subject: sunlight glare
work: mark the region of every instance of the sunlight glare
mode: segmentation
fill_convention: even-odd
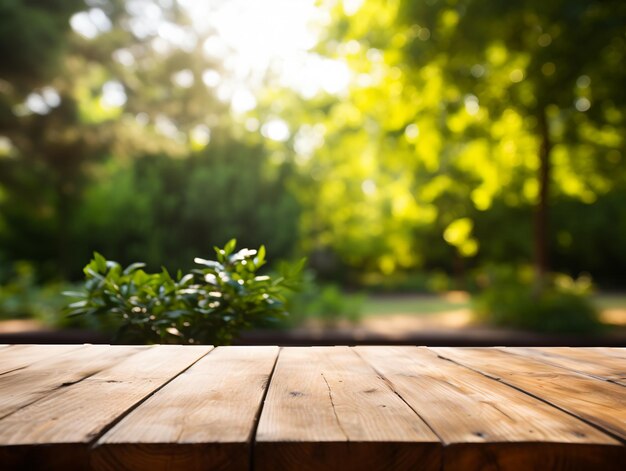
[[[50,109],[41,95],[36,93],[32,93],[27,96],[25,103],[26,108],[32,113],[37,113],[35,114],[43,115],[48,113]]]
[[[99,8],[92,8],[92,9],[74,14],[70,19],[70,25],[73,30],[80,35],[88,39],[92,39],[102,33],[110,30],[112,26],[111,22],[104,12],[104,11]]]
[[[102,90],[102,104],[107,107],[114,108],[120,107],[124,105],[127,101],[127,97],[123,86],[120,82],[116,81],[108,81],[103,85]]]
[[[286,122],[281,119],[275,118],[265,123],[261,128],[261,132],[263,136],[272,140],[280,142],[284,142],[288,140],[290,136],[289,128]]]
[[[366,195],[370,196],[376,193],[377,188],[376,184],[373,180],[369,179],[363,181],[361,186],[362,192]]]
[[[465,96],[464,101],[464,105],[467,113],[471,115],[475,115],[479,112],[480,108],[479,101],[478,99],[475,95],[469,94]]]
[[[200,149],[206,146],[210,141],[211,136],[211,132],[209,128],[204,124],[200,124],[195,126],[190,133],[191,143],[196,149]]]
[[[207,57],[218,60],[231,77],[229,87],[221,89],[221,98],[235,100],[234,94],[238,94],[237,103],[232,105],[235,110],[249,107],[251,100],[242,98],[244,89],[252,94],[261,87],[268,77],[276,79],[280,85],[289,87],[309,99],[321,91],[331,94],[338,94],[346,90],[351,78],[350,70],[344,61],[327,59],[311,52],[318,40],[321,29],[329,20],[329,13],[314,0],[268,0],[261,2],[250,0],[236,0],[216,2],[208,2],[196,0],[180,0],[181,5],[186,9],[200,37],[206,37],[202,45],[203,50]],[[211,87],[217,87],[223,76],[208,72],[202,77],[205,84]],[[358,8],[361,2],[352,2]]]
[[[257,102],[253,94],[247,89],[242,88],[235,91],[232,97],[231,106],[234,112],[241,114],[252,110],[257,106]]]
[[[216,70],[208,69],[203,72],[202,79],[206,86],[212,88],[218,86],[221,80],[220,74]]]

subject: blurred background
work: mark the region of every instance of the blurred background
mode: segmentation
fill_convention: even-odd
[[[123,264],[144,260],[150,270],[191,268],[194,257],[212,257],[214,247],[236,237],[241,248],[266,244],[269,262],[307,257],[304,289],[290,300],[292,316],[279,327],[285,335],[312,336],[342,333],[349,339],[410,339],[419,334],[455,332],[459,337],[516,331],[625,337],[626,313],[626,3],[621,0],[529,0],[510,2],[491,0],[3,0],[0,4],[0,332],[67,327],[94,328],[87,319],[69,321],[60,310],[66,302],[60,293],[83,279],[82,269],[95,250]]]

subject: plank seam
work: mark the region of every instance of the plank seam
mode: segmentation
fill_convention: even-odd
[[[617,434],[603,427],[588,419],[582,417],[559,406],[541,397],[514,385],[497,376],[492,375],[456,361],[452,359],[442,356],[438,353],[429,349],[440,358],[480,374],[492,380],[498,381],[500,383],[512,388],[540,401],[589,425],[603,433],[619,441],[622,445],[626,444],[626,440]]]
[[[278,347],[278,353],[277,353],[271,370],[268,376],[265,389],[264,389],[260,403],[254,418],[251,431],[248,440],[250,443],[249,466],[249,470],[253,471],[255,462],[254,457],[255,453],[256,437],[261,415],[265,404],[266,399],[277,364],[282,348],[283,347]]]
[[[400,398],[400,400],[410,408],[420,420],[422,420],[433,433],[440,441],[442,447],[445,447],[447,444],[441,436],[437,432],[429,422],[410,405],[394,387],[392,382],[381,372],[379,371],[355,350],[351,346],[351,350],[367,365],[384,381],[394,394]]]
[[[193,366],[208,355],[215,350],[215,346],[209,351],[202,355],[158,387],[124,411],[99,431],[93,435],[92,439],[87,443],[91,451],[98,446],[97,443],[99,439],[131,413],[155,394]]]
[[[614,384],[622,387],[626,387],[626,385],[613,379],[604,377],[581,371],[552,362],[549,357],[544,357],[540,352],[537,356],[533,355],[529,352],[527,355],[516,351],[511,351],[505,348],[496,347],[495,350],[508,354],[514,355],[522,358],[537,361],[546,365],[559,368],[571,373],[573,373],[597,380]],[[592,366],[595,366],[594,362],[586,363]],[[568,357],[560,355],[563,359]]]

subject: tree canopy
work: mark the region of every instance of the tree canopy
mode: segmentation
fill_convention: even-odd
[[[248,247],[266,244],[273,259],[304,253],[318,272],[337,279],[359,283],[371,274],[382,277],[419,270],[440,270],[450,274],[493,263],[534,264],[538,272],[554,269],[576,274],[585,270],[609,281],[621,278],[626,256],[621,247],[626,221],[625,110],[624,71],[626,7],[621,1],[552,0],[508,2],[465,0],[324,1],[310,7],[319,23],[317,39],[300,52],[304,64],[289,81],[272,66],[288,60],[279,54],[255,73],[236,64],[218,23],[202,22],[188,2],[129,0],[4,1],[0,12],[0,261],[31,260],[44,277],[75,277],[93,249],[126,263],[139,259],[154,264],[190,265],[191,255],[235,237]],[[256,38],[265,48],[291,40]],[[321,67],[317,79],[305,61]]]

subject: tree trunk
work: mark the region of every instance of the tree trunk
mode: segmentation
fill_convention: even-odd
[[[538,175],[539,185],[539,198],[534,213],[534,263],[537,286],[541,288],[543,286],[546,273],[549,271],[548,240],[549,226],[548,228],[549,212],[548,201],[549,197],[550,179],[551,168],[550,163],[550,154],[552,145],[550,137],[548,123],[545,108],[541,108],[538,118],[539,132],[540,141],[539,148],[539,158],[540,162]]]

